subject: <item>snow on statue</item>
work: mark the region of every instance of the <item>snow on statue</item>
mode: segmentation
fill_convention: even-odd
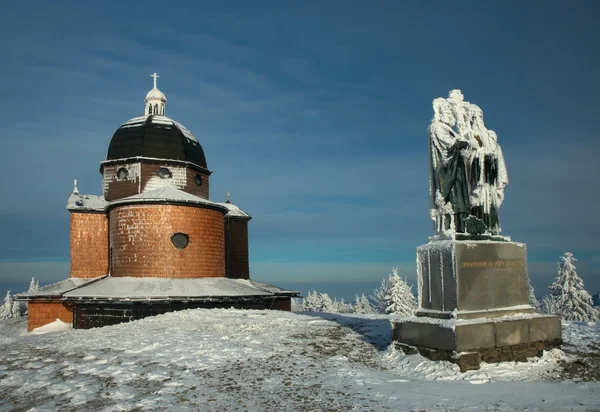
[[[430,152],[430,215],[435,224],[436,232],[449,234],[458,233],[465,233],[498,235],[501,231],[498,211],[504,197],[504,188],[509,183],[502,151],[495,132],[486,128],[483,119],[483,112],[479,107],[466,101],[459,90],[452,90],[447,99],[437,97],[433,102],[434,116],[428,129]],[[469,222],[478,222],[481,224],[469,226]]]

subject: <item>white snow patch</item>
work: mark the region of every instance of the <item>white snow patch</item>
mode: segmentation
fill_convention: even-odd
[[[406,355],[391,344],[390,317],[385,315],[364,315],[215,309],[199,310],[176,312],[108,327],[57,334],[20,335],[27,322],[21,318],[17,329],[14,319],[0,322],[0,410],[71,410],[251,410],[368,410],[387,411],[410,410],[445,411],[523,410],[538,411],[586,411],[598,409],[600,384],[596,382],[551,381],[560,371],[559,360],[566,358],[563,352],[556,349],[545,353],[542,358],[520,363],[483,364],[480,370],[460,373],[456,365],[446,362],[433,362],[419,355]],[[599,332],[597,324],[565,323],[566,338],[576,337],[571,343],[598,340]]]
[[[33,329],[30,333],[37,335],[42,334],[62,332],[72,329],[72,324],[64,322],[57,318],[55,321],[40,327]]]

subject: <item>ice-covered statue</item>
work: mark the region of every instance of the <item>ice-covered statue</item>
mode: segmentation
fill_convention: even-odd
[[[435,223],[436,233],[428,242],[417,247],[416,254],[419,306],[413,317],[392,320],[392,339],[400,348],[411,351],[418,350],[421,355],[437,360],[441,359],[457,363],[462,371],[479,368],[480,362],[522,361],[562,344],[561,318],[554,315],[539,315],[530,303],[526,245],[500,235],[499,209],[502,203],[508,179],[502,151],[498,143],[496,133],[486,128],[481,108],[464,100],[461,90],[452,90],[447,97],[433,100],[434,116],[428,129],[430,156],[430,214]]]
[[[437,97],[433,102],[434,116],[428,130],[430,151],[430,214],[435,224],[436,232],[442,234],[464,233],[497,235],[501,231],[498,211],[504,197],[504,187],[509,183],[501,148],[498,144],[496,133],[486,128],[483,119],[483,111],[477,106],[465,101],[460,90],[452,90],[447,99]]]

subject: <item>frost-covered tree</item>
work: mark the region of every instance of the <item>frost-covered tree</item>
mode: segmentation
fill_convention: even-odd
[[[2,306],[0,306],[0,319],[9,319],[15,317],[14,312],[14,303],[15,303],[12,297],[11,292],[12,291],[8,290],[6,295]]]
[[[368,298],[366,297],[364,293],[360,296],[356,295],[355,298],[354,307],[354,311],[355,313],[364,314],[369,314],[374,313],[374,311],[370,303]]]
[[[389,280],[392,285],[385,297],[386,301],[388,302],[388,306],[386,309],[386,313],[404,316],[411,316],[417,308],[416,298],[412,292],[412,286],[409,286],[404,280],[399,277],[397,268],[394,268],[392,275]]]
[[[343,298],[338,301],[337,299],[334,299],[332,305],[331,312],[340,313],[353,313],[354,311],[354,307],[350,304],[345,302]]]
[[[34,279],[36,278],[32,277],[29,287],[28,292],[33,292],[39,290],[39,281],[38,281]]]
[[[332,312],[334,308],[334,304],[332,300],[327,293],[319,293],[315,290],[308,293],[305,299],[303,299],[302,306],[304,311],[321,312]]]
[[[390,294],[391,289],[393,286],[392,281],[393,283],[394,273],[398,274],[397,273],[397,268],[393,268],[392,274],[391,274],[386,278],[382,279],[380,287],[375,289],[373,293],[370,297],[372,304],[373,309],[378,313],[385,313],[390,303],[386,297]]]
[[[540,304],[540,312],[545,314],[549,314],[552,315],[557,314],[558,310],[557,302],[553,295],[548,294],[541,299]]]
[[[530,282],[529,284],[529,304],[535,308],[537,310],[536,311],[540,312],[540,303],[536,297],[535,295],[535,291]]]
[[[591,295],[585,290],[583,282],[576,272],[576,268],[574,264],[576,260],[571,252],[567,252],[561,257],[561,261],[558,264],[558,271],[557,276],[553,284],[549,287],[552,296],[556,302],[556,313],[560,315],[563,319],[577,321],[593,321],[598,320],[598,315],[597,311],[593,306],[593,301]]]
[[[305,311],[304,303],[304,299],[300,298],[292,298],[291,301],[291,311],[294,312],[301,312]]]
[[[309,291],[305,298],[303,299],[302,306],[304,311],[318,311],[318,308],[321,306],[320,301],[320,295],[314,290],[312,291]]]

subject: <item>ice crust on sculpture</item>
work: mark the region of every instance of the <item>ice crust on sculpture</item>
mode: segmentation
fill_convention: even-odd
[[[504,189],[508,183],[508,176],[501,147],[498,143],[496,133],[486,128],[483,118],[483,111],[477,105],[464,101],[464,97],[458,89],[450,91],[448,98],[437,98],[433,100],[434,116],[428,129],[430,156],[430,215],[435,224],[436,233],[449,235],[469,232],[468,220],[476,219],[485,225],[485,234],[498,235],[501,230],[498,210],[504,198]]]

